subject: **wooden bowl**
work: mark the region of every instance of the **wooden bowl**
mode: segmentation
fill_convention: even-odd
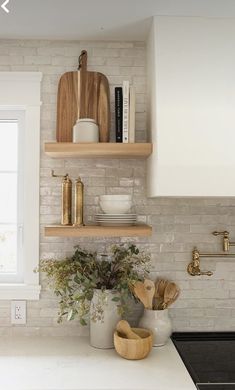
[[[114,331],[114,345],[117,353],[121,356],[126,359],[133,360],[138,360],[143,359],[148,356],[152,348],[153,342],[152,332],[150,330],[142,328],[133,328],[131,329],[142,338],[138,340],[134,339],[129,339],[122,337],[118,331]]]

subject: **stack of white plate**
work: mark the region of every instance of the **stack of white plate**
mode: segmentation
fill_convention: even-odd
[[[96,216],[95,216],[97,224],[103,226],[131,226],[136,224],[137,218],[136,214],[96,214]]]

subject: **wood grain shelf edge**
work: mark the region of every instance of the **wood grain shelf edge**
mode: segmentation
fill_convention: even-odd
[[[45,143],[44,148],[45,154],[53,158],[105,158],[109,157],[114,158],[146,158],[152,154],[152,149],[153,147],[151,143],[135,143],[131,144],[115,143],[87,143],[79,144],[67,142],[62,142],[58,143],[54,142]]]
[[[130,237],[141,236],[151,236],[152,232],[152,227],[148,225],[140,224],[139,225],[131,226],[106,227],[94,225],[89,225],[82,227],[65,226],[59,225],[45,226],[45,236],[52,237],[100,237],[98,236],[105,237],[119,237],[126,236]]]

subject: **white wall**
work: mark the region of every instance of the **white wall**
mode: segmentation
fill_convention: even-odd
[[[154,142],[156,142],[155,151],[150,163],[149,192],[151,196],[235,196],[235,118],[234,114],[235,100],[235,54],[234,50],[235,38],[235,26],[234,19],[214,19],[191,17],[154,17],[150,40],[152,48],[149,79],[154,80],[151,84],[152,94],[155,94],[155,112],[152,106],[152,127]],[[156,79],[151,75],[156,72]]]

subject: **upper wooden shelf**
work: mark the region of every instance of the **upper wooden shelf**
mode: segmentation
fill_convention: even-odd
[[[130,143],[126,144],[122,143],[78,143],[62,142],[60,143],[45,143],[44,152],[49,156],[53,158],[119,158],[146,158],[151,155],[152,151],[152,143]]]

